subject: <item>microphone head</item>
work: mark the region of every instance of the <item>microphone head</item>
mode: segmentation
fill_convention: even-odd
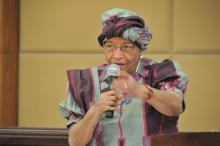
[[[113,76],[114,77],[118,77],[120,73],[120,66],[116,64],[112,64],[108,66],[106,76],[108,77]]]

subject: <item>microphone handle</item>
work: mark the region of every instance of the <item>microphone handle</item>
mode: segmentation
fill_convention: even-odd
[[[114,116],[114,111],[112,110],[107,111],[105,113],[105,117],[108,118],[113,118]],[[114,79],[118,79],[117,78],[116,76],[112,76],[111,79],[110,77],[108,82],[112,83]],[[110,91],[111,90],[111,86],[109,86],[108,91]]]
[[[106,111],[105,116],[107,118],[113,118],[114,116],[114,111]]]

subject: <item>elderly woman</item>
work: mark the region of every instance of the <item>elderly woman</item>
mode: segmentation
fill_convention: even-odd
[[[68,76],[67,97],[64,101],[60,103],[60,109],[63,116],[68,119],[67,125],[69,129],[69,142],[71,146],[97,145],[98,146],[148,146],[150,142],[149,136],[153,134],[170,133],[177,132],[177,123],[179,114],[184,111],[184,94],[187,83],[187,78],[177,63],[171,60],[165,60],[159,63],[151,59],[141,57],[142,53],[150,42],[152,35],[142,17],[135,13],[127,10],[119,9],[113,9],[103,13],[103,30],[98,39],[99,43],[104,49],[106,64],[101,65],[91,68],[80,70],[68,70]],[[107,72],[106,71],[111,64],[115,64],[119,66],[120,70],[120,75],[113,82],[109,82]],[[114,111],[114,115],[111,117],[105,115],[110,111]]]

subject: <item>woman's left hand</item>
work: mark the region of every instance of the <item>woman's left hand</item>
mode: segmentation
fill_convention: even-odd
[[[121,70],[120,72],[120,76],[115,80],[113,81],[112,85],[112,89],[116,91],[116,94],[125,94],[131,97],[142,97],[144,94],[143,90],[142,92],[141,86],[136,83],[132,76],[125,71]]]

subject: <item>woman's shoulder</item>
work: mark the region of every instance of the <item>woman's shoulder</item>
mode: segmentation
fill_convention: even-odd
[[[142,58],[142,64],[144,64],[146,66],[175,66],[173,67],[178,66],[180,66],[178,62],[176,60],[167,58],[162,60],[158,60],[147,58]]]
[[[159,74],[163,75],[168,73],[170,74],[174,73],[172,74],[185,74],[181,66],[176,60],[172,59],[164,59],[160,61],[152,60],[154,59],[143,58],[142,61],[142,68],[151,68],[151,71],[152,69],[154,74]]]
[[[174,70],[178,71],[182,71],[181,65],[178,63],[179,62],[174,59],[165,59],[157,63],[157,66],[164,68],[172,68]]]

